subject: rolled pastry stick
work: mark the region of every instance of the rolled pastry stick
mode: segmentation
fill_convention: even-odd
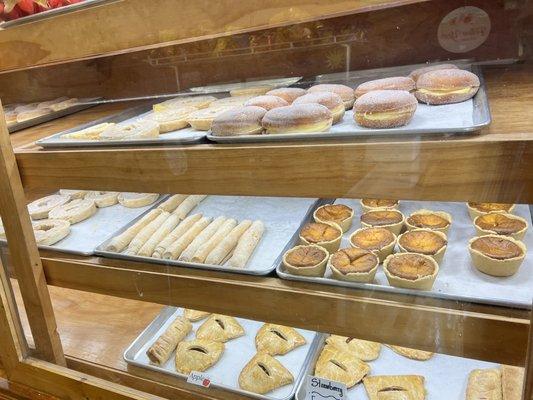
[[[177,226],[180,221],[178,217],[174,214],[170,214],[170,215],[160,227],[158,228],[141,248],[137,254],[143,256],[150,257],[153,253],[156,247],[161,241],[165,237]]]
[[[41,220],[34,223],[33,226],[35,238],[38,245],[52,245],[58,242],[67,236],[70,232],[70,224],[67,220],[45,219],[46,220]]]
[[[206,195],[191,195],[186,198],[173,212],[175,214],[182,220],[201,202],[208,196]]]
[[[234,219],[227,219],[219,228],[213,236],[206,242],[199,247],[193,256],[191,261],[197,263],[203,263],[209,254],[237,225],[237,221]]]
[[[205,261],[206,264],[219,265],[231,252],[237,244],[239,239],[246,230],[252,225],[252,221],[248,220],[244,220],[237,225],[211,252],[207,257]]]
[[[239,240],[231,258],[229,260],[229,265],[238,268],[243,268],[247,263],[255,248],[261,239],[265,229],[264,225],[262,221],[257,220],[246,230]]]
[[[85,199],[90,199],[94,200],[97,207],[102,208],[108,207],[114,205],[118,203],[118,196],[119,192],[110,192],[90,191],[85,195]]]
[[[164,222],[169,217],[170,213],[162,211],[156,218],[147,225],[140,230],[131,241],[126,249],[125,254],[136,254],[140,249],[147,241],[151,236]]]
[[[147,351],[147,356],[152,363],[160,366],[166,363],[170,356],[177,346],[189,333],[192,329],[192,325],[189,320],[179,315],[171,324],[159,338],[154,343]]]
[[[118,195],[118,199],[119,203],[125,207],[132,208],[138,208],[146,206],[151,204],[155,202],[159,198],[159,194],[153,193],[139,193],[123,192]]]
[[[151,257],[162,258],[163,254],[169,246],[173,244],[177,240],[191,228],[196,222],[202,218],[202,214],[194,214],[186,218],[164,239],[157,245]]]
[[[191,228],[178,239],[173,243],[169,246],[163,254],[163,259],[177,259],[186,247],[208,226],[211,221],[210,218],[203,217],[195,223]]]
[[[208,241],[217,231],[222,225],[227,218],[220,216],[210,223],[187,247],[182,253],[179,258],[180,261],[188,262],[191,261],[194,255],[200,246]]]
[[[85,190],[76,190],[60,189],[59,192],[60,195],[70,196],[71,200],[84,198],[87,193],[87,191]]]
[[[86,199],[76,199],[66,204],[58,206],[52,209],[49,213],[49,218],[54,219],[59,219],[68,221],[71,225],[82,221],[90,217],[95,214],[97,209],[94,200]]]
[[[153,209],[145,215],[138,221],[121,234],[113,238],[107,246],[106,249],[107,251],[116,252],[120,252],[126,248],[132,240],[139,232],[143,228],[158,217],[164,210],[158,209]]]
[[[165,210],[163,211],[171,212],[175,210],[188,196],[186,195],[179,194],[175,194],[170,197],[158,206],[158,208]]]
[[[65,204],[70,200],[70,196],[66,195],[60,195],[54,194],[34,201],[28,204],[28,210],[30,215],[33,220],[43,219],[47,218],[50,211],[57,206]]]

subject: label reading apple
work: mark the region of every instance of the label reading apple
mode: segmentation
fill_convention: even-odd
[[[189,374],[187,381],[189,383],[193,384],[207,388],[210,387],[211,382],[211,378],[206,374],[201,372],[193,371]]]
[[[491,30],[491,23],[489,15],[483,10],[477,7],[470,6],[466,6],[455,9],[446,15],[439,24],[438,33],[438,40],[441,47],[450,52],[455,53],[464,53],[475,49],[485,42]]]

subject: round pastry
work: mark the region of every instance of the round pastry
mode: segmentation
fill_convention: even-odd
[[[515,239],[519,240],[523,239],[527,230],[528,224],[526,220],[520,217],[511,214],[499,212],[493,212],[477,216],[474,220],[474,225],[478,236],[492,234],[509,236]]]
[[[358,98],[367,93],[371,91],[378,90],[401,90],[411,92],[415,90],[415,84],[414,80],[408,77],[389,77],[365,82],[359,85],[355,90],[355,97]]]
[[[213,96],[207,95],[202,95],[200,96],[184,96],[171,99],[162,102],[157,104],[153,105],[153,111],[163,111],[169,109],[186,107],[184,106],[194,107],[197,109],[205,108],[218,99]]]
[[[436,65],[431,65],[413,70],[409,75],[410,78],[416,83],[419,77],[425,73],[437,70],[450,69],[458,69],[457,65],[451,64],[438,64]]]
[[[373,252],[359,248],[352,247],[343,249],[340,250],[331,255],[328,261],[328,265],[332,272],[333,278],[346,281],[364,282],[368,283],[373,281],[379,264],[378,256]]]
[[[60,189],[59,192],[60,195],[69,196],[71,200],[78,199],[86,197],[85,196],[88,192],[85,190],[76,190]]]
[[[467,205],[468,211],[471,218],[473,220],[478,216],[493,212],[513,213],[512,212],[515,207],[515,204],[497,203],[484,203],[468,202]]]
[[[486,235],[470,239],[469,244],[469,249],[474,266],[480,271],[489,275],[501,277],[510,276],[515,274],[524,260],[526,253],[526,247],[522,242],[510,237],[495,235]]]
[[[259,85],[255,86],[249,86],[236,89],[230,90],[230,95],[233,97],[249,95],[250,96],[257,96],[262,95],[273,89],[273,87],[272,86],[264,85]]]
[[[381,262],[389,255],[393,252],[397,240],[396,235],[386,229],[378,227],[374,228],[362,228],[357,230],[351,235],[349,239],[352,246],[371,251],[376,254]]]
[[[410,230],[422,228],[430,229],[435,231],[439,231],[447,234],[452,222],[452,216],[448,213],[441,211],[433,211],[424,209],[420,209],[420,210],[413,212],[405,221],[407,229]]]
[[[143,119],[144,120],[139,120],[129,123],[122,123],[109,126],[101,132],[99,138],[103,140],[130,140],[151,138],[155,138],[159,136],[159,124],[154,121]]]
[[[118,203],[118,198],[119,192],[112,192],[90,191],[85,195],[85,199],[93,200],[98,208],[103,208],[108,207],[114,205]]]
[[[76,199],[66,204],[58,206],[52,209],[49,213],[49,219],[56,219],[68,221],[71,225],[82,221],[90,217],[96,213],[97,209],[94,200],[86,199]]]
[[[373,209],[362,214],[360,218],[362,227],[381,227],[386,229],[397,235],[401,232],[404,222],[404,216],[400,211],[392,209]]]
[[[329,130],[332,124],[333,119],[332,114],[327,108],[319,104],[301,104],[278,108],[268,111],[263,117],[262,124],[265,129],[267,134],[296,133],[324,132]]]
[[[70,196],[66,195],[60,195],[54,194],[34,201],[28,204],[28,210],[30,215],[33,220],[36,220],[48,218],[49,212],[54,208],[58,206],[66,204],[70,200]]]
[[[261,122],[266,112],[265,108],[254,106],[249,106],[245,107],[242,107],[230,109],[216,116],[213,121],[211,129],[213,135],[218,136],[230,136],[253,135],[262,133],[263,128]]]
[[[432,258],[426,255],[407,252],[389,255],[385,260],[383,265],[385,274],[391,286],[410,289],[430,290],[432,287],[438,273],[439,269],[437,262]]]
[[[246,102],[247,101],[256,96],[238,96],[234,97],[229,97],[218,99],[210,104],[208,108],[231,107],[243,106]]]
[[[268,111],[275,108],[280,107],[288,106],[290,104],[283,99],[279,97],[270,95],[262,95],[260,96],[254,97],[248,100],[244,105],[247,106],[255,106],[263,108]]]
[[[290,273],[294,275],[313,276],[321,277],[325,274],[326,265],[329,255],[327,251],[322,247],[317,245],[312,244],[310,245],[302,245],[294,247],[286,252],[283,257],[283,264],[285,269]]]
[[[437,263],[441,263],[447,247],[447,238],[445,234],[441,232],[428,229],[416,229],[405,232],[398,237],[398,246],[401,252],[409,252],[428,255],[434,259]]]
[[[337,223],[341,228],[344,233],[350,229],[354,213],[352,208],[342,204],[327,204],[321,206],[314,211],[313,215],[315,222],[322,222],[326,223],[331,222]]]
[[[58,242],[67,236],[70,232],[70,223],[65,220],[45,219],[33,223],[33,228],[36,241],[37,245],[52,245]]]
[[[344,104],[340,96],[333,92],[317,92],[313,93],[309,93],[297,98],[293,103],[294,105],[301,104],[310,104],[314,103],[322,105],[328,108],[332,114],[333,124],[335,124],[340,121],[341,121],[345,113],[345,109]]]
[[[400,201],[398,200],[376,199],[361,199],[360,202],[363,212],[370,211],[376,209],[384,209],[389,210],[398,208]]]
[[[417,107],[417,100],[412,94],[406,91],[396,90],[377,90],[366,93],[357,99],[354,106],[354,118],[356,123],[364,127],[373,128],[391,128],[403,126],[409,123],[413,116]]]
[[[269,91],[265,94],[279,97],[285,100],[287,103],[292,104],[293,101],[297,98],[306,94],[306,90],[305,89],[297,88],[278,88]]]
[[[338,94],[344,102],[345,108],[347,110],[352,108],[355,100],[354,93],[353,89],[345,85],[339,84],[319,84],[309,88],[306,93],[325,92],[332,92]]]
[[[141,193],[127,192],[123,192],[118,195],[118,202],[123,206],[129,208],[137,208],[147,206],[155,202],[159,198],[159,194],[153,193]]]
[[[433,105],[456,103],[465,101],[473,97],[478,91],[480,84],[479,78],[471,72],[458,69],[443,69],[425,73],[419,77],[416,83],[416,87],[415,96],[420,102]]]
[[[188,106],[183,106],[179,107],[166,109],[162,111],[155,111],[143,118],[143,119],[154,121],[159,124],[159,133],[163,133],[170,132],[177,130],[182,129],[188,126],[187,117],[192,113],[198,110],[196,107]]]
[[[312,222],[306,224],[299,233],[300,243],[305,245],[310,244],[315,244],[324,248],[330,253],[333,253],[339,249],[342,237],[342,228],[337,224],[333,222]]]
[[[220,105],[216,107],[211,107],[198,110],[189,114],[186,118],[187,123],[194,129],[202,131],[207,131],[211,129],[212,123],[215,118],[222,113],[231,109],[239,107],[240,106],[231,106],[229,103],[224,105]]]

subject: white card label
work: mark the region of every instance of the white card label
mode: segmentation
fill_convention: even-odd
[[[189,375],[187,381],[189,383],[193,384],[207,388],[209,387],[211,383],[211,379],[208,375],[201,372],[192,371]]]
[[[306,383],[306,395],[305,400],[342,400],[346,399],[347,393],[347,389],[345,384],[339,382],[331,381],[326,379],[313,376],[308,376]]]

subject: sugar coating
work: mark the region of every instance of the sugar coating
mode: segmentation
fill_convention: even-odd
[[[459,68],[456,65],[452,64],[439,64],[435,65],[431,65],[413,70],[409,75],[409,77],[413,79],[416,82],[421,75],[427,72],[434,71],[434,70],[451,69],[455,69]]]
[[[288,106],[290,104],[283,99],[279,97],[271,95],[263,95],[255,97],[248,100],[243,106],[256,106],[261,107],[267,110],[267,111],[278,107]]]
[[[344,107],[343,99],[337,94],[333,92],[315,92],[313,93],[309,93],[296,99],[293,103],[293,105],[302,104],[310,104],[314,103],[323,105],[329,109],[332,110],[341,106]]]
[[[394,110],[405,107],[417,106],[417,99],[410,93],[403,90],[375,90],[367,93],[358,98],[355,103],[354,108],[356,112],[380,112]]]
[[[440,70],[437,70],[425,73],[419,77],[416,85],[417,89],[424,88],[443,88],[447,89],[452,88],[475,87],[480,85],[479,78],[474,74],[468,71],[457,69],[444,69]]]
[[[319,84],[309,88],[306,92],[311,93],[323,91],[328,92],[333,92],[337,94],[341,97],[343,101],[348,101],[354,99],[354,93],[353,89],[345,85],[339,84]]]
[[[297,126],[303,124],[311,124],[327,120],[332,118],[332,115],[328,108],[322,105],[314,103],[308,104],[300,104],[277,108],[268,111],[265,115],[262,122],[265,128],[274,127]]]
[[[400,90],[411,91],[415,89],[415,83],[412,78],[406,77],[390,77],[386,78],[368,81],[361,84],[357,87],[355,91],[356,97],[359,97],[366,93],[370,91],[377,90]]]
[[[283,99],[289,103],[290,104],[297,98],[306,94],[306,90],[305,89],[297,88],[279,88],[270,91],[265,94],[270,95],[271,95],[279,97]]]

